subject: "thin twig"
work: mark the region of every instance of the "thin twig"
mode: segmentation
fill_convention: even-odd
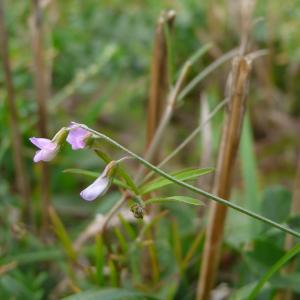
[[[193,89],[198,85],[200,81],[201,81],[205,78],[215,70],[221,65],[230,60],[235,56],[236,56],[238,52],[237,48],[232,50],[226,53],[216,60],[211,64],[199,73],[186,87],[182,90],[178,96],[178,102],[181,102],[191,91]]]
[[[0,0],[0,31],[1,53],[4,72],[5,81],[7,93],[7,102],[9,113],[9,120],[11,131],[11,136],[13,156],[14,166],[15,164],[17,187],[22,199],[23,203],[22,205],[23,217],[29,221],[31,213],[31,208],[29,186],[24,165],[21,134],[20,129],[18,112],[16,107],[15,92],[13,84],[12,74],[9,56],[9,50],[7,34],[4,18],[4,9],[3,0]]]

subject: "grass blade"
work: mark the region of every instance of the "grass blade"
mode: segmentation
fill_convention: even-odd
[[[189,169],[191,168],[179,171],[172,174],[176,179],[184,181],[194,179],[202,175],[208,174],[209,173],[213,171],[213,168],[192,169]],[[165,178],[157,178],[143,185],[140,189],[141,194],[143,195],[168,185],[173,183],[171,181]]]
[[[56,234],[61,242],[64,249],[67,255],[70,259],[72,261],[76,261],[77,259],[77,255],[73,247],[72,242],[63,224],[58,215],[54,209],[55,208],[50,208],[49,211],[49,215],[54,228],[54,230]]]
[[[169,197],[162,197],[152,198],[146,201],[145,203],[146,205],[151,204],[165,203],[174,202],[179,202],[194,205],[204,205],[199,199],[191,198],[193,197],[183,196],[173,196]]]

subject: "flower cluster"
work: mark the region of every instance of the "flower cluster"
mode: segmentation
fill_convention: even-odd
[[[64,127],[56,133],[52,140],[49,139],[32,137],[30,139],[31,143],[35,145],[39,149],[34,156],[33,161],[37,163],[38,162],[43,161],[47,162],[52,160],[56,156],[65,140],[70,144],[73,150],[85,149],[89,143],[92,138],[92,134],[75,123],[71,123],[70,127]],[[110,186],[112,179],[112,172],[117,162],[113,161],[108,164],[104,170],[96,180],[89,186],[82,191],[80,195],[84,200],[91,201],[95,200],[98,197],[103,195],[107,191]]]

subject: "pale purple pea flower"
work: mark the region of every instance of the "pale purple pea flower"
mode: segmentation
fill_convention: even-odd
[[[33,159],[34,162],[45,161],[49,161],[53,159],[57,153],[59,149],[59,147],[57,143],[51,140],[43,138],[39,138],[33,137],[31,139],[30,137],[31,144],[32,143],[40,149],[40,150],[37,151]]]
[[[79,125],[72,124],[69,128],[68,127],[69,131],[66,141],[71,145],[73,150],[77,150],[85,148],[86,146],[87,139],[91,136],[91,133],[84,129],[78,126]]]
[[[94,182],[80,193],[80,195],[84,200],[88,201],[92,201],[96,199],[96,198],[105,194],[108,189],[110,185],[110,179],[105,176],[102,176],[102,173]]]
[[[116,162],[115,161],[111,161],[97,179],[90,185],[80,193],[80,195],[84,200],[88,201],[92,201],[96,199],[98,197],[102,196],[106,193],[110,186],[112,181],[112,176],[113,170],[116,164]]]

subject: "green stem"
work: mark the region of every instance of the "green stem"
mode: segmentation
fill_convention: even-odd
[[[188,189],[198,194],[202,195],[219,203],[234,209],[244,214],[261,221],[267,224],[277,228],[280,230],[290,234],[296,237],[300,238],[300,233],[294,230],[273,221],[267,218],[233,203],[203,190],[196,187],[180,180],[179,180],[153,165],[138,155],[128,149],[111,138],[105,135],[94,130],[83,124],[77,124],[82,128],[105,140],[111,144],[124,151],[133,157],[141,163],[153,171],[165,178],[178,185]]]

